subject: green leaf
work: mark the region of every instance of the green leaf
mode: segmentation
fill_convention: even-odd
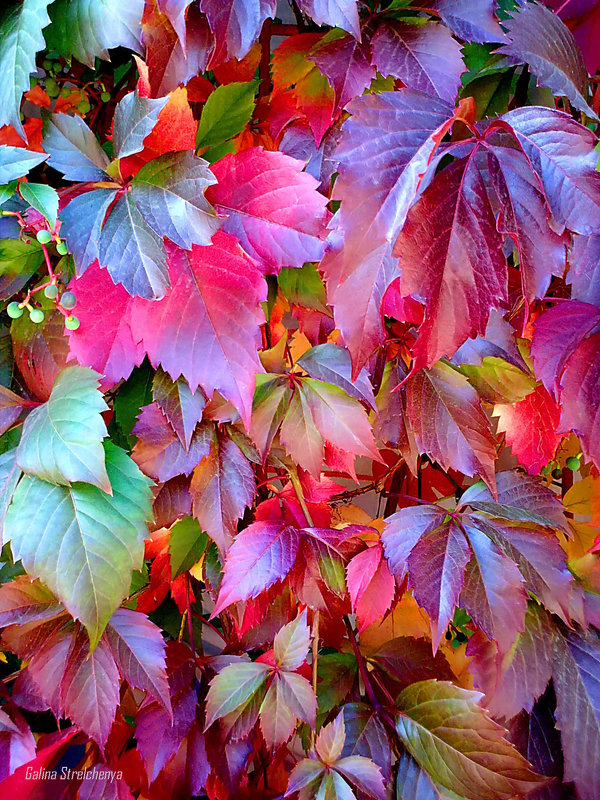
[[[26,475],[19,482],[5,520],[5,540],[10,541],[14,558],[21,560],[30,577],[41,579],[63,603],[72,616],[81,620],[87,629],[92,647],[96,645],[109,619],[127,595],[133,570],[142,568],[145,540],[148,534],[146,521],[151,517],[151,483],[124,451],[106,442],[106,467],[112,490],[112,496],[89,484],[76,483],[70,487],[53,485],[34,476]]]
[[[77,0],[56,0],[51,4],[50,15],[52,24],[45,34],[48,48],[55,50],[68,61],[73,57],[92,68],[96,57],[109,60],[108,50],[121,46],[142,54],[141,38],[141,20],[145,0]]]
[[[209,728],[215,721],[229,714],[246,705],[250,699],[266,686],[267,678],[272,668],[262,662],[243,662],[232,664],[226,667],[211,681],[206,703],[206,720],[205,729]]]
[[[135,367],[130,376],[121,386],[113,402],[113,416],[108,427],[109,434],[116,444],[131,451],[137,438],[131,434],[142,407],[152,402],[152,384],[154,376],[154,372],[146,360],[140,367]]]
[[[49,400],[31,412],[24,424],[22,437],[17,454],[17,461],[22,470],[52,484],[68,485],[82,480],[110,493],[111,487],[105,465],[105,454],[101,443],[108,433],[101,413],[108,408],[98,388],[100,376],[91,369],[72,365],[64,369],[56,378]]]
[[[0,239],[0,299],[7,299],[17,292],[21,290],[30,277],[39,269],[45,259],[40,245],[34,238],[24,241],[20,239]]]
[[[0,72],[2,79],[0,86],[0,126],[11,123],[20,135],[24,135],[24,131],[20,118],[21,95],[29,88],[29,76],[35,69],[36,54],[45,46],[42,31],[50,22],[47,10],[51,0],[23,0],[23,2],[6,4],[0,18]]]
[[[56,190],[50,186],[44,184],[30,183],[22,183],[20,187],[20,193],[22,197],[27,203],[44,216],[53,229],[56,224],[58,212],[59,200]]]
[[[171,530],[169,546],[171,569],[173,579],[185,572],[196,564],[206,549],[208,542],[208,536],[201,528],[197,521],[190,516],[177,522]]]
[[[13,196],[16,190],[17,186],[17,181],[12,181],[5,185],[0,186],[0,206],[2,205]]]
[[[505,737],[506,730],[493,721],[478,703],[482,694],[455,686],[448,682],[429,680],[413,684],[402,691],[397,702],[399,713],[396,724],[397,731],[408,751],[434,782],[446,789],[474,800],[506,800],[545,785],[547,780],[531,771],[528,763]]]
[[[277,278],[279,286],[288,301],[303,307],[320,311],[329,315],[329,311],[326,304],[326,296],[325,287],[315,265],[310,263],[306,263],[300,268],[283,268]]]
[[[196,144],[198,149],[213,147],[222,144],[240,133],[251,119],[254,109],[254,99],[258,82],[253,81],[248,83],[235,83],[219,86],[208,98],[203,109],[198,130]]]

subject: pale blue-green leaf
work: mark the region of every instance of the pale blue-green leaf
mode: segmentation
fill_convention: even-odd
[[[61,113],[48,115],[45,122],[43,143],[45,151],[49,154],[49,164],[62,173],[68,180],[79,181],[96,181],[109,180],[105,170],[109,164],[109,159],[92,132],[81,117]]]

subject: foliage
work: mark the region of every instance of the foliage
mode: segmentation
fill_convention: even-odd
[[[19,0],[0,10],[0,671],[0,792],[3,797],[75,800],[282,798],[305,800],[561,800],[600,800],[600,251],[598,13],[595,3],[522,0],[295,0]]]

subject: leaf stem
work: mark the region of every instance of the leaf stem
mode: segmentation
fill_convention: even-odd
[[[367,694],[372,704],[375,708],[379,708],[379,703],[375,695],[374,691],[364,658],[360,650],[353,627],[347,615],[344,615],[343,617],[353,651],[357,661],[359,671]]]

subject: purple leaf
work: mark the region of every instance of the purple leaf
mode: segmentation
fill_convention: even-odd
[[[347,105],[349,101],[362,95],[376,75],[376,69],[371,63],[371,52],[369,46],[356,40],[353,35],[343,34],[338,31],[332,31],[324,36],[309,52],[308,57],[327,78],[334,91],[336,100],[336,113]]]
[[[427,8],[433,8],[440,16],[442,20],[456,36],[468,42],[500,42],[505,40],[505,36],[495,16],[496,0],[469,0],[468,6],[461,0],[420,0],[415,5],[423,5]]]
[[[562,432],[575,431],[579,437],[584,454],[600,469],[600,333],[596,333],[580,345],[567,362],[561,382],[562,415],[559,428]]]
[[[600,234],[588,236],[573,236],[573,245],[570,256],[570,268],[566,280],[571,286],[571,299],[600,306]]]
[[[374,409],[376,408],[375,399],[367,371],[362,369],[356,380],[352,380],[352,365],[347,349],[328,343],[311,348],[296,363],[305,370],[311,377],[337,386],[345,391],[348,395],[368,404]]]
[[[298,5],[302,12],[309,16],[319,25],[327,25],[340,28],[354,35],[357,40],[361,38],[357,4],[357,0],[298,0]]]
[[[413,548],[422,537],[442,525],[446,516],[445,511],[434,505],[420,505],[401,509],[387,519],[385,531],[382,535],[382,540],[391,571],[401,582],[407,571],[407,560]]]
[[[596,169],[598,156],[595,150],[596,136],[588,129],[575,121],[568,115],[553,109],[541,107],[523,107],[509,112],[502,117],[513,129],[525,153],[542,181],[548,202],[557,222],[580,234],[594,234],[600,226],[600,174]]]
[[[541,85],[549,88],[554,95],[566,96],[575,107],[589,116],[598,118],[587,102],[588,86],[588,75],[581,52],[571,32],[557,15],[541,3],[525,2],[518,7],[518,12],[504,20],[503,24],[507,31],[508,43],[503,45],[497,51],[506,57],[506,62],[513,64],[527,63]]]
[[[163,370],[159,369],[155,374],[152,387],[153,398],[173,428],[184,448],[189,449],[192,438],[197,425],[202,418],[202,414],[206,404],[206,398],[199,388],[193,394],[184,379],[180,378],[174,382]]]
[[[231,58],[242,59],[249,51],[254,43],[258,38],[265,20],[275,17],[277,4],[276,0],[200,0],[200,10],[206,14],[212,31],[216,39],[215,50],[212,56],[211,65],[218,64]]]
[[[391,75],[400,80],[410,89],[415,90],[454,104],[460,86],[460,77],[465,68],[461,56],[461,46],[452,36],[447,28],[439,24],[413,25],[395,21],[379,25],[372,39],[372,62],[382,76]]]

